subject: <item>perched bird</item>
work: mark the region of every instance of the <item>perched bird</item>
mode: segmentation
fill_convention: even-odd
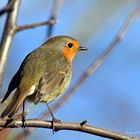
[[[20,106],[23,102],[25,99],[36,104],[40,102],[48,103],[54,100],[63,93],[70,83],[72,76],[72,61],[78,51],[83,50],[88,50],[85,48],[80,46],[80,45],[77,40],[67,36],[57,36],[49,39],[46,42],[26,56],[19,69],[12,79],[9,85],[7,92],[2,101],[2,103],[6,100],[11,93],[11,92],[15,90],[15,92],[10,103],[7,106],[1,115],[1,118],[12,118],[17,112]]]

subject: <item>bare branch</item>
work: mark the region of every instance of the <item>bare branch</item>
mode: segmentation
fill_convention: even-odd
[[[20,2],[19,0],[15,0],[14,4],[11,6],[13,6],[13,10],[10,12],[9,12],[7,17],[4,31],[1,42],[0,43],[0,86],[2,85],[2,81],[4,73],[5,66],[7,61],[8,55],[10,48],[10,47],[12,43],[13,37],[15,33],[16,23],[17,16]],[[9,1],[10,3],[10,0]]]
[[[60,122],[54,122],[54,127],[56,132],[60,130],[70,130],[83,132],[98,136],[112,139],[117,140],[138,140],[138,138],[133,137],[129,137],[129,136],[114,132],[110,131],[105,129],[99,128],[92,126],[84,124],[85,125],[81,125],[81,123],[76,123]],[[46,128],[51,129],[52,129],[52,122],[48,121],[39,120],[33,119],[28,119],[30,120],[26,120],[25,125],[27,127]],[[7,121],[1,120],[0,121],[0,127],[11,128],[18,128],[23,126],[22,121],[13,121],[10,123],[6,125],[5,126],[6,122]]]
[[[50,20],[57,20],[57,17],[62,4],[63,0],[55,0],[53,5],[51,13]],[[47,37],[49,38],[52,34],[54,26],[53,24],[51,25],[49,25],[48,30]]]
[[[16,26],[16,32],[17,32],[28,29],[32,29],[43,25],[50,24],[54,24],[57,22],[54,20],[48,20],[46,21],[45,21],[37,23],[25,25],[20,26]]]
[[[7,5],[1,9],[0,10],[0,16],[7,12],[10,12],[13,8],[13,4],[14,4],[16,0],[13,0],[9,1]]]

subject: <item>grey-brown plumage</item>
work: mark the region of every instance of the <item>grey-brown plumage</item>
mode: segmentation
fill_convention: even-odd
[[[45,42],[43,45],[32,52],[25,58],[19,69],[12,79],[10,83],[7,91],[5,96],[2,101],[3,102],[7,99],[11,92],[16,89],[15,93],[11,101],[5,109],[1,115],[2,118],[6,117],[10,118],[17,112],[19,107],[25,99],[36,104],[40,102],[44,102],[48,103],[52,101],[62,94],[71,81],[72,73],[72,60],[79,49],[79,44],[77,41],[70,37],[64,36],[59,36],[52,38]]]

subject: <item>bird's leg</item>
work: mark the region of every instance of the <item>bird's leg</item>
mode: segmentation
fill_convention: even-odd
[[[23,102],[23,107],[22,120],[22,125],[25,131],[25,99]]]
[[[49,111],[52,118],[52,120],[57,120],[54,116],[47,102],[46,104],[47,106]]]
[[[47,106],[49,111],[52,118],[52,129],[54,134],[55,130],[54,123],[57,122],[61,122],[61,120],[56,119],[53,114],[47,102],[46,104]]]

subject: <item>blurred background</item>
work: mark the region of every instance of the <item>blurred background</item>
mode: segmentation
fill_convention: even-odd
[[[140,114],[140,65],[140,17],[139,15],[129,28],[124,38],[100,67],[84,82],[65,104],[54,113],[57,118],[67,122],[80,122],[86,119],[90,125],[93,125],[97,127],[104,128],[132,136],[140,136],[140,120],[139,122]],[[84,46],[88,48],[88,51],[83,53],[79,53],[73,63],[73,79],[69,88],[73,85],[90,64],[95,60],[112,41],[129,14],[136,6],[140,5],[140,0],[88,0],[84,1],[80,0],[63,0],[62,6],[58,15],[58,24],[55,25],[53,35],[67,35],[75,38]],[[13,41],[5,73],[3,85],[0,96],[3,97],[7,89],[7,87],[11,79],[19,67],[21,63],[27,54],[36,48],[46,40],[47,28],[49,26],[44,26],[29,30],[26,30],[16,34]],[[22,0],[21,2],[18,20],[18,24],[21,25],[39,22],[49,19],[54,0]],[[26,140],[36,140],[40,138],[43,140],[47,139],[52,140],[78,139],[79,140],[103,140],[106,139],[83,133],[71,131],[60,131],[54,135],[53,135],[51,130],[45,129],[36,129]],[[36,106],[32,104],[28,104],[28,114],[27,118],[37,118],[43,111],[47,110],[46,105],[40,104]],[[13,129],[8,136],[9,140],[22,131],[22,129]],[[0,17],[0,38],[2,33],[6,16],[5,15]],[[2,7],[8,2],[5,0],[0,0],[0,7]],[[2,104],[0,110],[2,111],[6,104]]]

